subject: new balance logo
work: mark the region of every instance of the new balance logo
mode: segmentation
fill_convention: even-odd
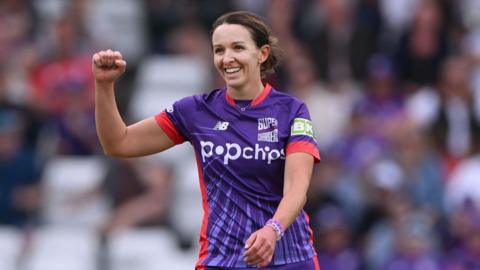
[[[219,130],[223,131],[227,130],[228,126],[229,126],[229,122],[226,122],[218,121],[215,126],[214,129],[215,130]]]

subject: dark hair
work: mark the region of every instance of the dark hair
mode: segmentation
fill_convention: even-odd
[[[236,24],[241,25],[247,28],[251,35],[253,40],[258,48],[260,48],[264,45],[269,45],[271,49],[268,57],[261,65],[261,75],[263,79],[269,74],[274,73],[274,69],[278,64],[280,58],[280,54],[277,43],[278,43],[278,39],[274,36],[272,34],[271,30],[261,17],[253,13],[245,11],[236,11],[234,12],[226,13],[217,19],[212,26],[211,33],[212,35],[216,28],[223,24]]]

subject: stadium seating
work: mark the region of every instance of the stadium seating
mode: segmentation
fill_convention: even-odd
[[[176,247],[176,240],[174,235],[169,230],[163,229],[131,229],[133,230],[124,231],[112,234],[108,239],[107,246],[107,261],[111,270],[128,270],[132,269],[141,270],[168,269],[164,267],[154,268],[163,264],[168,265],[175,258],[179,257],[179,252]]]
[[[19,230],[11,227],[5,227],[1,226],[0,229],[0,270],[16,270],[17,263],[20,258],[22,250],[23,244],[23,237]]]
[[[79,226],[98,227],[103,223],[108,214],[109,209],[105,198],[101,195],[81,201],[80,197],[93,190],[98,187],[105,176],[106,170],[106,166],[101,158],[95,157],[71,157],[61,156],[50,160],[46,166],[43,176],[43,182],[45,194],[45,201],[42,213],[43,222],[48,225],[55,225],[79,227]]]
[[[32,236],[29,252],[23,263],[24,270],[97,270],[97,257],[99,253],[99,240],[98,236],[94,230],[70,227],[66,227],[46,226],[48,227],[39,228],[35,230]]]

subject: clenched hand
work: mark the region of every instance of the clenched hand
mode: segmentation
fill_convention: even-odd
[[[94,76],[97,83],[112,83],[115,81],[125,72],[127,63],[122,57],[121,53],[117,51],[113,51],[109,49],[94,54],[92,58],[92,71]]]

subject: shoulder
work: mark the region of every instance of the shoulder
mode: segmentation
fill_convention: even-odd
[[[175,103],[175,106],[179,107],[190,108],[197,108],[203,104],[215,102],[220,98],[221,98],[223,93],[223,89],[215,89],[206,93],[198,94],[185,97],[179,100]]]
[[[195,96],[195,98],[199,101],[208,102],[206,103],[214,102],[218,101],[222,99],[225,99],[225,89],[213,89],[206,93],[200,94]]]

